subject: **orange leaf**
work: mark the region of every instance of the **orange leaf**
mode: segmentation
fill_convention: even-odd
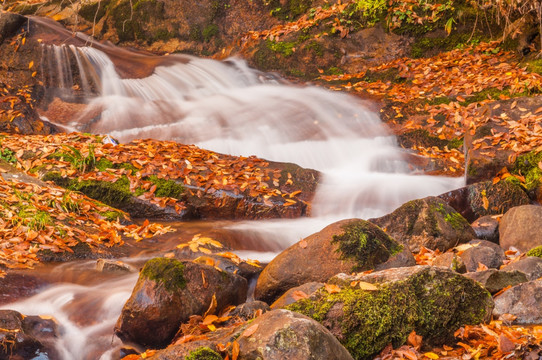
[[[476,271],[483,271],[488,270],[488,267],[484,264],[480,262],[479,261],[478,266]]]
[[[307,298],[308,296],[305,292],[298,290],[299,291],[294,291],[292,294],[292,298],[297,301],[301,299]]]
[[[232,345],[232,360],[237,360],[237,359],[239,355],[240,350],[239,343],[236,341],[234,341]]]
[[[244,331],[241,336],[244,337],[249,337],[255,333],[258,327],[258,324],[255,324],[251,326]]]
[[[335,293],[339,293],[341,290],[342,289],[338,286],[334,284],[325,284],[325,288],[327,292],[331,294]]]
[[[203,325],[207,325],[206,326],[211,324],[219,318],[215,315],[207,315],[203,321],[202,322]]]
[[[414,348],[419,349],[420,345],[421,347],[422,340],[422,336],[418,335],[417,335],[415,331],[412,331],[409,335],[407,341],[407,343],[413,346]]]

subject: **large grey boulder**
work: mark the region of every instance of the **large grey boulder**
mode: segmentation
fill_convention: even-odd
[[[537,246],[542,245],[542,207],[535,205],[523,205],[511,209],[502,217],[499,230],[500,234],[500,244],[502,248],[506,250],[511,247],[515,247],[521,251],[525,252]]]

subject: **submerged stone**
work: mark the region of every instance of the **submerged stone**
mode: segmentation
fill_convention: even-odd
[[[323,288],[308,298],[297,301],[286,308],[311,317],[320,322],[333,333],[349,351],[355,359],[370,359],[390,343],[394,346],[399,346],[405,343],[410,332],[414,330],[424,338],[424,343],[435,345],[454,340],[453,332],[461,326],[467,324],[476,324],[490,320],[493,304],[492,296],[477,283],[448,269],[424,266],[390,269],[366,275],[352,276],[340,274],[329,281],[342,287],[341,292],[330,294]],[[359,282],[376,284],[377,290],[365,290],[357,286]]]

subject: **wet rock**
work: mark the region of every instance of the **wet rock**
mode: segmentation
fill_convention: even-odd
[[[216,254],[207,254],[199,251],[193,252],[186,248],[174,250],[175,258],[179,260],[187,260],[191,259],[195,262],[216,267],[224,271],[241,276],[249,280],[255,278],[264,269],[260,266],[257,266],[250,264],[243,260],[233,257],[230,259],[224,255],[232,254],[223,248],[215,249],[223,253],[224,256]]]
[[[328,282],[341,286],[341,292],[329,294],[325,289],[319,290],[309,298],[300,300],[286,308],[315,318],[331,331],[356,359],[370,359],[390,343],[395,347],[405,343],[412,330],[424,337],[424,343],[437,345],[454,339],[454,331],[464,324],[475,324],[489,320],[493,306],[491,295],[477,283],[448,269],[426,266],[390,269],[365,275],[361,274],[353,275],[339,274]],[[364,290],[351,284],[356,281],[374,284],[377,290]]]
[[[256,359],[267,360],[347,360],[352,359],[351,355],[327,329],[316,321],[303,315],[286,310],[278,309],[266,313],[249,323],[228,331],[220,330],[209,334],[209,339],[190,343],[180,344],[170,346],[166,349],[157,352],[151,359],[182,359],[205,353],[209,359],[222,359],[222,357],[216,357],[216,343],[224,344],[235,341],[239,344],[239,353],[238,360],[252,360]],[[232,355],[228,349],[230,359]]]
[[[489,215],[498,215],[506,212],[513,207],[517,206],[530,204],[530,199],[520,186],[512,182],[505,181],[501,181],[495,184],[491,181],[486,181],[473,184],[438,196],[446,202],[470,222],[472,222],[481,217]]]
[[[332,276],[340,272],[362,271],[372,269],[378,264],[386,262],[393,255],[402,250],[402,246],[392,239],[378,227],[366,221],[358,219],[350,219],[337,222],[289,247],[281,253],[266,266],[258,279],[255,291],[254,298],[271,303],[286,290],[312,281],[325,281]]]
[[[0,358],[8,360],[31,359],[37,358],[47,360],[60,359],[60,358],[54,347],[54,340],[57,335],[57,328],[56,323],[52,320],[46,320],[36,316],[26,318],[21,314],[15,311],[9,310],[0,310],[0,351]]]
[[[213,267],[188,261],[179,261],[174,259],[156,258],[148,261],[143,268],[131,296],[125,304],[115,327],[115,332],[123,341],[132,342],[147,347],[157,348],[167,346],[177,331],[181,323],[187,321],[191,315],[201,315],[209,308],[212,298],[216,297],[218,312],[230,305],[236,305],[244,302],[247,294],[247,281],[242,277],[217,270]]]
[[[475,239],[469,242],[470,247],[460,253],[459,256],[465,265],[468,272],[476,271],[480,263],[488,267],[497,269],[502,265],[505,258],[504,251],[498,245],[488,241]]]
[[[463,260],[463,259],[453,252],[447,252],[437,256],[433,261],[432,265],[439,267],[445,267],[459,273],[464,273],[468,271]]]
[[[492,294],[496,293],[504,288],[508,286],[515,286],[519,284],[524,283],[528,281],[527,276],[522,272],[516,270],[512,271],[501,271],[494,269],[490,269],[484,271],[474,272],[470,272],[463,275],[467,277],[478,282],[488,290]]]
[[[494,243],[499,243],[499,223],[494,217],[490,216],[484,216],[474,221],[471,225],[475,233],[477,238],[490,241]]]
[[[390,214],[384,216],[376,219],[370,219],[371,222],[386,230],[388,234],[401,243],[407,244],[412,252],[418,252],[422,246],[433,250],[438,249],[443,252],[457,245],[468,241],[475,237],[474,232],[465,218],[439,198],[433,197],[428,197],[423,199],[414,200],[404,204]]]
[[[404,248],[398,253],[389,258],[386,262],[375,265],[375,271],[384,270],[394,268],[416,266],[416,261],[413,255],[408,246],[404,246]]]
[[[525,205],[512,208],[506,213],[501,220],[500,227],[500,244],[503,249],[514,247],[523,252],[525,252],[536,246],[542,245],[542,207],[534,205]]]
[[[302,298],[307,297],[311,295],[316,291],[323,287],[325,283],[317,282],[310,282],[305,284],[292,288],[287,291],[271,304],[271,308],[274,309],[283,308],[297,301]]]
[[[513,323],[516,324],[542,324],[542,280],[535,280],[518,285],[511,288],[495,298],[495,307],[493,311],[494,318],[497,318],[504,314],[510,314],[516,316],[516,318]]]
[[[49,285],[46,281],[28,273],[24,272],[17,272],[9,271],[4,277],[0,277],[0,295],[0,304],[4,304],[16,301],[17,300],[31,296],[39,292],[42,287]]]
[[[503,266],[501,270],[506,271],[512,271],[517,270],[525,273],[529,281],[535,280],[542,277],[542,258],[536,257],[526,257],[516,261],[510,263],[505,266]]]
[[[96,263],[96,270],[102,272],[125,272],[127,273],[136,271],[136,269],[129,265],[123,262],[118,260],[102,259],[98,259]]]
[[[11,36],[15,35],[16,31],[27,21],[27,18],[18,14],[11,13],[7,12],[2,12],[0,15],[0,44],[7,38],[11,37]]]

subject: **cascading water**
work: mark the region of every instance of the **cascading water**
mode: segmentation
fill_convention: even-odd
[[[159,59],[152,57],[153,73],[147,77],[127,78],[118,74],[119,64],[113,61],[118,50],[100,44],[100,50],[94,47],[43,45],[47,61],[43,61],[44,82],[51,87],[50,100],[57,97],[62,101],[85,100],[85,110],[69,120],[61,123],[66,129],[109,134],[123,142],[136,138],[154,138],[195,144],[203,148],[235,155],[254,155],[271,160],[291,162],[321,171],[324,176],[313,203],[312,217],[307,219],[246,222],[230,225],[232,231],[249,233],[268,244],[267,248],[275,253],[303,237],[320,229],[336,220],[354,217],[367,218],[382,215],[411,199],[439,194],[462,185],[462,179],[410,174],[403,154],[376,114],[357,98],[312,87],[293,86],[273,76],[250,69],[243,60],[233,59],[222,62],[186,56],[172,55]],[[96,348],[103,345],[104,338],[111,337],[113,324],[136,279],[132,276],[115,280],[104,285],[59,285],[25,301],[4,306],[28,314],[52,314],[63,324],[65,334],[57,345],[64,359],[96,358]],[[83,311],[100,315],[94,325],[79,324],[70,317],[84,292],[94,294]],[[110,359],[113,345],[109,343],[101,352],[103,359]],[[75,336],[80,342],[74,347],[71,339]],[[252,257],[265,257],[251,252]],[[123,56],[124,65],[129,57]]]

